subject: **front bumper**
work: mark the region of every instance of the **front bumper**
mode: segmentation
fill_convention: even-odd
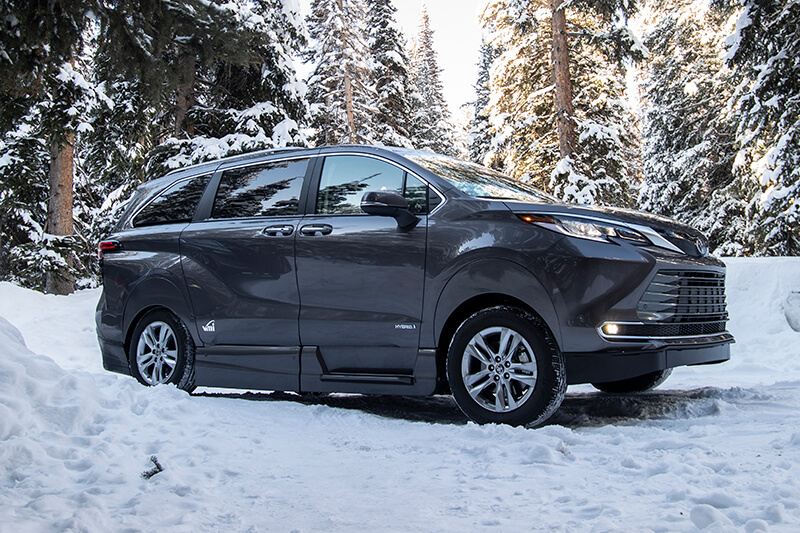
[[[633,351],[629,350],[592,353],[564,353],[567,373],[568,384],[599,383],[623,380],[674,367],[721,363],[730,359],[730,344],[735,341],[728,332],[711,338],[706,338],[702,344],[689,342],[671,345],[657,344],[651,348]]]

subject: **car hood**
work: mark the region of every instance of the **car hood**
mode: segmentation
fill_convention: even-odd
[[[708,254],[708,240],[701,232],[687,225],[666,217],[629,209],[610,207],[564,204],[541,204],[505,201],[506,206],[515,213],[535,213],[593,218],[615,223],[647,227],[652,230],[685,253],[692,256],[703,256]]]

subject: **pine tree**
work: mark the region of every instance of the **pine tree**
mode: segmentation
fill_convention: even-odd
[[[105,80],[106,94],[111,104],[95,107],[87,120],[91,128],[82,136],[81,153],[83,179],[76,189],[76,194],[82,205],[82,222],[89,226],[89,233],[97,241],[109,234],[136,187],[147,179],[145,171],[150,152],[157,143],[161,130],[155,123],[158,110],[147,98],[146,91],[138,81],[128,81],[119,76],[106,76],[95,71],[95,76]]]
[[[41,253],[47,249],[44,239],[45,229],[49,150],[46,141],[37,129],[41,114],[37,107],[32,107],[29,113],[18,118],[0,138],[0,279],[15,281],[25,286],[44,290],[43,268],[47,267],[40,258],[51,257],[49,253]]]
[[[362,0],[313,0],[308,21],[309,31],[314,44],[307,58],[315,65],[308,81],[308,100],[311,107],[312,125],[316,131],[314,138],[315,144],[367,143],[374,142],[378,136],[372,127],[371,117],[375,114],[375,92],[370,80],[369,56],[364,28],[365,14]]]
[[[470,160],[479,164],[489,164],[487,157],[491,149],[490,101],[491,93],[490,83],[491,79],[491,68],[496,58],[500,55],[501,51],[491,44],[483,42],[480,49],[480,58],[478,66],[478,76],[475,88],[477,98],[472,107],[473,111],[469,136],[469,144]]]
[[[300,131],[308,110],[304,99],[305,85],[297,79],[293,58],[306,41],[304,23],[290,0],[236,0],[217,5],[190,2],[168,6],[147,28],[145,35],[136,32],[136,24],[143,22],[135,3],[122,3],[100,31],[96,76],[108,84],[110,97],[119,103],[113,110],[95,118],[96,136],[86,161],[113,199],[96,206],[100,211],[99,232],[113,220],[132,189],[144,179],[160,176],[175,167],[258,149],[306,144],[306,138]],[[180,36],[194,24],[198,28],[189,41]],[[192,75],[180,74],[187,61],[195,63]],[[132,55],[136,61],[124,61]],[[153,77],[163,77],[158,84]],[[185,83],[191,77],[191,87]]]
[[[699,3],[688,0],[677,0],[659,4],[645,10],[643,18],[647,33],[645,44],[650,52],[647,65],[644,105],[644,140],[643,152],[644,182],[640,190],[639,205],[648,211],[673,217],[700,229],[709,235],[711,248],[723,254],[735,253],[743,247],[742,236],[744,204],[731,200],[723,191],[733,180],[732,167],[735,154],[733,127],[724,111],[734,89],[730,70],[725,67],[721,57],[724,39],[729,34],[736,13],[723,5]]]
[[[502,52],[495,60],[491,69],[488,113],[491,133],[491,149],[484,161],[518,178],[529,181],[567,201],[621,205],[633,205],[631,183],[639,179],[638,143],[635,118],[626,104],[623,67],[613,58],[615,40],[608,36],[600,38],[607,23],[604,18],[591,11],[569,12],[568,20],[584,33],[571,43],[571,81],[576,132],[576,150],[571,157],[562,157],[556,126],[555,88],[551,59],[552,41],[551,10],[543,4],[538,5],[526,0],[502,0],[490,4],[483,14],[484,23],[492,26],[488,42]]]
[[[270,138],[270,142],[262,147],[281,147],[298,142],[301,138],[298,132],[298,123],[306,119],[308,108],[304,99],[306,87],[297,77],[293,59],[308,42],[305,26],[299,14],[292,10],[293,3],[283,0],[238,0],[237,20],[252,56],[247,62],[237,61],[237,57],[220,59],[214,66],[209,89],[209,103],[217,110],[221,111],[224,120],[232,121],[229,127],[209,128],[207,135],[218,137],[225,132],[234,132]]]
[[[220,13],[214,5],[203,6],[193,0],[177,3],[171,2],[118,0],[98,20],[99,27],[95,37],[95,53],[92,64],[92,76],[104,86],[112,105],[96,107],[89,119],[91,128],[82,138],[86,141],[79,147],[86,179],[77,188],[82,214],[81,220],[97,241],[109,233],[136,187],[148,178],[157,177],[165,170],[156,166],[154,173],[148,173],[147,166],[153,149],[173,134],[186,138],[194,126],[188,121],[189,103],[185,95],[193,96],[195,91],[186,84],[195,82],[194,69],[189,75],[185,66],[189,63],[208,65],[212,61],[206,50],[212,40],[213,18]],[[169,149],[161,150],[164,159],[169,159]],[[184,95],[183,101],[178,98],[179,92]]]
[[[58,71],[45,74],[41,93],[25,115],[16,119],[13,130],[5,132],[0,140],[0,227],[3,260],[0,264],[0,275],[28,287],[61,294],[72,292],[75,284],[82,287],[92,282],[91,262],[84,259],[94,255],[94,245],[85,227],[76,221],[76,206],[74,200],[74,149],[80,137],[92,128],[85,120],[94,107],[109,105],[104,95],[69,63],[64,63]]]
[[[736,93],[731,112],[737,124],[736,142],[738,150],[733,167],[735,179],[726,192],[729,196],[747,204],[746,215],[749,219],[748,235],[752,238],[746,251],[759,255],[800,255],[800,134],[800,24],[800,0],[746,0],[734,34],[730,40],[727,59],[734,70]]]
[[[154,148],[148,163],[147,172],[157,176],[178,165],[195,163],[254,150],[308,144],[300,126],[308,120],[308,108],[304,99],[306,86],[297,79],[293,57],[298,55],[306,40],[305,28],[299,15],[291,9],[292,3],[287,0],[238,0],[226,4],[238,33],[235,37],[248,54],[219,55],[209,67],[197,69],[196,82],[200,90],[196,96],[196,106],[187,113],[193,128],[193,134],[189,139],[171,138]]]
[[[412,54],[412,81],[414,88],[414,93],[411,98],[413,112],[412,116],[411,137],[414,147],[448,155],[457,155],[451,117],[444,98],[437,57],[433,40],[433,34],[426,8],[423,4],[418,33]]]
[[[28,1],[9,0],[0,4],[0,17],[3,27],[0,37],[0,62],[3,74],[0,86],[4,155],[0,164],[0,201],[11,209],[2,216],[4,238],[0,244],[5,257],[0,276],[55,293],[66,294],[73,291],[75,279],[74,255],[75,239],[73,224],[73,177],[75,136],[87,95],[93,90],[74,69],[77,54],[81,51],[84,34],[92,13],[101,12],[101,6],[90,0],[63,3],[53,2],[37,5],[34,10]],[[31,203],[25,206],[18,203],[19,198],[27,198]],[[44,158],[39,151],[46,148]]]
[[[190,111],[196,102],[197,73],[200,69],[211,68],[219,59],[246,62],[256,58],[242,29],[237,2],[209,2],[205,0],[183,0],[179,2],[164,2],[160,0],[116,0],[112,9],[105,10],[98,40],[98,53],[106,61],[105,73],[130,81],[139,81],[147,99],[159,105],[168,102],[169,108],[161,111],[163,126],[171,130],[175,138],[191,138],[194,133],[194,125]]]
[[[394,19],[395,9],[390,0],[370,0],[367,23],[369,48],[373,63],[372,76],[377,95],[376,112],[372,118],[377,135],[375,141],[385,145],[413,147],[409,136],[410,111],[409,103],[410,85],[408,60],[403,36]]]

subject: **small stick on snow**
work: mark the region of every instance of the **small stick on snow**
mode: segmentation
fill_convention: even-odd
[[[164,470],[162,466],[158,461],[157,457],[154,455],[150,457],[150,461],[154,464],[153,468],[142,473],[141,476],[144,479],[149,479],[158,473]]]

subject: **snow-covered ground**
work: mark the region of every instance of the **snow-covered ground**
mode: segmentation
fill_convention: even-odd
[[[143,388],[132,378],[103,372],[94,333],[93,315],[97,289],[66,297],[43,295],[0,282],[0,388],[0,531],[387,531],[800,531],[800,334],[789,327],[790,319],[800,320],[800,259],[738,259],[728,261],[729,329],[738,337],[729,362],[722,365],[680,369],[656,392],[626,397],[594,393],[589,386],[573,387],[549,426],[537,430],[468,424],[448,397],[410,398],[343,396],[308,398],[284,394],[188,395],[172,387]],[[149,457],[155,456],[165,470],[145,480],[140,474],[154,467]]]

